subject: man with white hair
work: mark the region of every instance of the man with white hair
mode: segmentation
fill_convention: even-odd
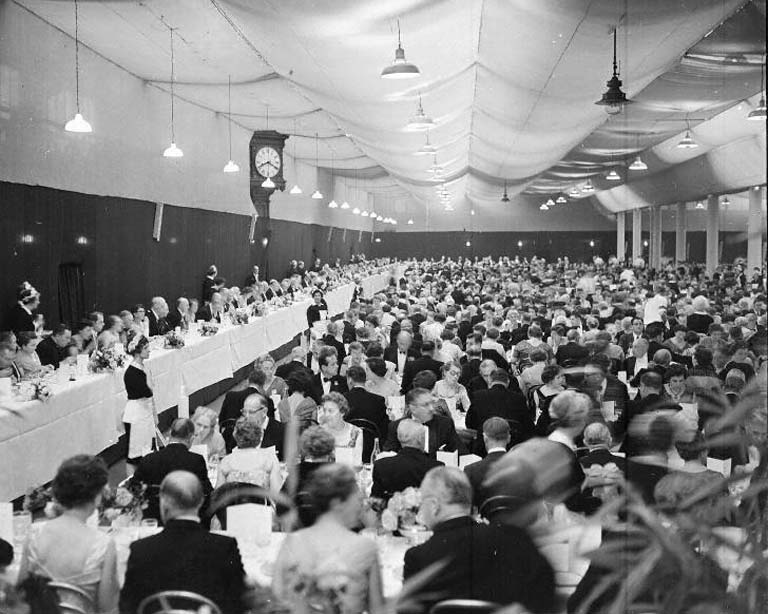
[[[433,531],[432,537],[423,544],[409,549],[405,554],[403,575],[405,582],[435,564],[439,570],[427,578],[412,597],[420,604],[422,611],[428,611],[435,603],[448,599],[479,599],[496,603],[501,606],[518,603],[533,613],[550,611],[554,604],[555,590],[553,570],[524,530],[510,525],[477,523],[471,516],[472,490],[468,477],[459,469],[454,467],[439,467],[428,471],[421,483],[421,514],[427,527]]]
[[[164,335],[172,329],[166,319],[169,312],[169,308],[166,300],[162,297],[157,296],[152,298],[149,312],[147,313],[147,317],[149,324],[149,336]]]

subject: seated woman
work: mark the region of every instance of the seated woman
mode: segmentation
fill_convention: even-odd
[[[366,389],[370,392],[385,398],[393,396],[399,396],[400,392],[400,387],[394,380],[389,378],[385,361],[381,358],[368,358],[365,362],[367,376],[366,381]]]
[[[270,354],[266,354],[257,358],[254,364],[255,368],[261,370],[264,374],[264,382],[258,390],[269,399],[276,395],[281,399],[285,397],[287,393],[287,386],[285,381],[280,377],[275,375],[276,365],[274,358]]]
[[[317,406],[311,395],[313,391],[313,380],[304,370],[295,370],[287,377],[287,396],[279,403],[276,409],[280,416],[280,421],[287,424],[293,420],[297,422],[299,433],[312,424],[317,424]]]
[[[208,458],[214,457],[221,458],[225,456],[226,452],[226,447],[224,439],[217,428],[217,413],[209,407],[201,406],[196,409],[192,417],[195,428],[195,433],[192,441],[192,445],[205,445],[207,449]]]
[[[281,547],[274,569],[273,590],[276,597],[291,605],[292,612],[299,614],[313,612],[325,605],[319,590],[312,592],[306,588],[324,584],[324,580],[334,579],[339,588],[333,590],[340,606],[338,610],[341,614],[354,614],[365,611],[375,614],[383,609],[382,581],[377,548],[374,542],[353,532],[350,528],[358,525],[361,514],[361,496],[354,471],[348,466],[333,464],[316,469],[307,486],[307,491],[319,515],[313,525],[287,535]]]
[[[19,575],[19,584],[35,576],[74,585],[84,590],[92,600],[92,604],[82,603],[75,604],[87,612],[108,612],[116,610],[120,588],[117,575],[117,560],[115,544],[109,536],[87,525],[86,521],[99,506],[102,491],[108,480],[108,472],[104,461],[94,456],[78,455],[63,462],[57,472],[52,485],[54,498],[62,510],[58,517],[45,523],[33,524],[31,532],[23,553]]]
[[[362,455],[363,439],[362,430],[358,427],[344,421],[350,409],[346,398],[338,392],[331,392],[322,396],[320,408],[318,410],[318,417],[320,426],[330,433],[334,439],[335,448],[352,448],[356,466],[362,465]]]
[[[255,423],[247,418],[243,417],[236,421],[234,436],[237,446],[230,454],[224,457],[219,465],[217,481],[217,487],[229,482],[238,482],[252,484],[275,492],[279,491],[282,484],[279,462],[273,449],[263,449],[258,447],[262,440],[263,430]]]
[[[441,369],[442,379],[436,382],[433,392],[436,398],[445,400],[449,407],[452,407],[464,412],[468,411],[471,403],[466,388],[458,381],[461,374],[461,368],[454,363],[448,363],[443,365]]]
[[[348,353],[343,360],[340,369],[340,374],[342,377],[346,377],[346,373],[349,368],[353,366],[365,367],[365,362],[366,358],[363,345],[357,341],[352,341],[348,347]]]
[[[97,350],[105,350],[114,348],[116,344],[121,342],[120,336],[123,329],[123,323],[119,316],[110,315],[106,318],[104,328],[97,338],[96,344],[97,346]]]
[[[39,375],[45,370],[51,370],[50,366],[44,368],[36,351],[40,339],[34,331],[20,331],[17,336],[18,350],[15,356],[14,361],[23,379],[31,378]]]
[[[673,362],[666,370],[664,376],[665,382],[663,392],[663,396],[673,402],[678,404],[683,403],[689,404],[694,402],[694,397],[693,392],[688,390],[686,383],[688,373],[686,368],[682,365]]]
[[[95,336],[92,322],[86,319],[79,322],[73,327],[71,340],[77,347],[79,353],[86,353],[90,354],[95,346]]]
[[[551,420],[549,412],[549,405],[554,397],[565,389],[565,375],[561,367],[557,365],[547,365],[541,373],[542,386],[531,390],[529,394],[529,404],[534,413],[536,432],[539,436],[545,437],[549,435]]]

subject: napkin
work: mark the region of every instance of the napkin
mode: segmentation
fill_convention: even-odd
[[[708,469],[719,472],[725,477],[729,477],[731,473],[732,458],[724,459],[719,459],[707,457],[706,465]]]
[[[0,378],[0,397],[11,397],[12,384],[11,377],[7,378]]]
[[[404,413],[405,403],[405,398],[402,396],[389,396],[386,400],[387,407],[389,411],[389,415],[391,420],[396,420],[402,418]]]
[[[603,401],[601,409],[602,414],[605,420],[609,422],[613,422],[617,420],[614,401]]]
[[[622,383],[626,384],[627,382],[627,372],[625,371],[618,371],[617,373],[617,377]]]
[[[451,452],[447,452],[437,451],[436,456],[437,460],[441,462],[446,466],[453,467],[459,467],[459,456],[457,451]]]
[[[345,447],[335,447],[335,459],[337,463],[344,464],[353,467],[358,467],[362,465],[361,452],[362,451],[355,448]]]
[[[468,455],[463,455],[459,457],[459,462],[458,464],[459,468],[463,469],[467,466],[475,462],[482,460],[480,456],[473,454],[466,454]]]

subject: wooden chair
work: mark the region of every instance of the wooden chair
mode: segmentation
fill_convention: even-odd
[[[145,598],[139,605],[136,614],[222,614],[221,610],[215,603],[203,596],[189,591],[163,591]]]
[[[58,604],[61,614],[91,614],[97,611],[95,605],[89,594],[79,587],[74,585],[62,582],[52,581],[48,583],[49,588],[55,590],[58,597]]]
[[[488,601],[471,599],[448,599],[440,602],[434,605],[430,610],[429,614],[490,614],[495,611],[501,609],[502,606],[496,603]]]

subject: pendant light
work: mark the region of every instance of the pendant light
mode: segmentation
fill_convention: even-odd
[[[419,77],[421,73],[418,67],[414,64],[407,61],[405,57],[405,53],[401,43],[401,36],[400,23],[398,18],[397,22],[398,36],[398,45],[395,52],[395,58],[391,65],[385,67],[381,72],[381,78],[388,79],[409,79]]]
[[[506,203],[510,202],[507,191],[507,185],[505,180],[504,185],[504,187],[503,194],[501,198],[501,202]]]
[[[235,173],[240,171],[240,167],[232,160],[232,141],[231,118],[231,74],[228,77],[228,128],[229,150],[229,159],[223,169],[223,173]]]
[[[761,67],[761,85],[760,90],[762,94],[757,107],[748,114],[747,119],[751,121],[765,121],[767,109],[766,108],[765,85],[765,62]]]
[[[592,185],[591,180],[588,179],[585,184],[582,188],[582,192],[585,193],[593,193],[595,190],[594,186]]]
[[[580,196],[580,192],[578,188],[574,186],[569,192],[569,196],[573,198],[576,198]]]
[[[361,217],[369,217],[369,214],[367,210],[364,210],[360,213]]]
[[[640,155],[637,155],[634,160],[629,166],[629,170],[636,171],[643,171],[649,169],[646,163],[642,161]]]
[[[357,207],[356,207],[352,209],[352,213],[355,215],[361,215],[361,210]]]
[[[727,195],[726,195],[723,197],[722,204],[725,208],[726,207],[730,206],[730,201]]]
[[[163,157],[174,158],[183,157],[183,151],[175,145],[175,127],[174,104],[174,91],[175,69],[175,62],[173,40],[173,28],[169,28],[170,36],[171,64],[171,77],[170,86],[171,108],[171,145],[163,151]]]
[[[699,201],[696,205],[696,207],[694,207],[698,210],[703,210],[706,208],[703,202]]]
[[[556,203],[555,202],[552,198],[549,198],[546,202],[546,204],[548,208],[552,208],[555,207]]]
[[[296,122],[294,119],[294,125],[293,136],[294,140],[292,150],[293,148],[294,174],[298,175],[297,169],[298,165],[296,154],[296,140],[297,136],[296,129]],[[299,195],[303,193],[303,192],[298,183],[295,183],[291,189],[289,190],[289,194],[294,195]]]
[[[77,133],[92,133],[92,126],[83,117],[80,112],[79,97],[79,26],[78,1],[74,0],[75,16],[75,46],[76,90],[76,113],[73,119],[69,120],[65,125],[65,131]]]
[[[335,200],[331,200],[328,204],[328,208],[335,209],[339,207],[338,202],[337,204]]]
[[[340,206],[340,209],[345,210],[351,209],[349,204],[345,199]]]
[[[413,155],[433,155],[437,153],[437,148],[430,143],[429,135],[429,131],[426,131],[426,143]]]
[[[419,131],[431,129],[435,124],[434,120],[430,117],[426,115],[423,109],[421,95],[419,95],[419,102],[417,112],[415,116],[411,118],[406,126],[406,131]]]
[[[407,225],[414,225],[414,223],[413,219],[408,219],[407,221]]]
[[[607,173],[606,178],[609,181],[617,182],[615,181],[621,181],[621,176],[617,173],[615,169],[612,169]]]
[[[621,112],[624,105],[633,102],[627,98],[626,94],[621,90],[622,82],[619,78],[616,47],[617,43],[617,28],[613,29],[613,71],[612,78],[606,84],[608,88],[600,100],[594,104],[604,106],[607,113],[613,115]]]
[[[548,211],[549,208],[547,204],[546,203],[542,203],[539,208],[543,211]]]
[[[558,204],[566,204],[567,202],[567,198],[563,195],[562,194],[554,201]]]
[[[688,121],[686,118],[686,124],[687,128],[684,135],[682,139],[677,143],[676,148],[683,149],[692,149],[698,147],[698,143],[694,140],[690,130],[690,126]]]
[[[319,173],[319,137],[317,132],[315,136],[316,146],[316,173]],[[323,194],[316,188],[314,192],[312,193],[311,198],[317,200],[323,199]]]

